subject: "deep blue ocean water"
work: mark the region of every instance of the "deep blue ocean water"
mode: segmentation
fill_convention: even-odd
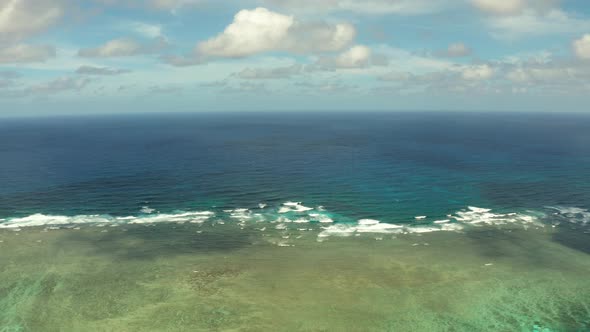
[[[0,119],[0,218],[14,218],[35,214],[72,216],[77,215],[107,214],[113,216],[137,215],[145,205],[162,213],[184,211],[256,207],[260,202],[276,207],[287,201],[300,201],[307,205],[322,206],[338,214],[342,220],[372,218],[388,222],[407,222],[420,215],[439,218],[472,205],[503,211],[537,210],[552,206],[590,209],[590,116],[569,114],[447,113],[273,113],[169,114]]]

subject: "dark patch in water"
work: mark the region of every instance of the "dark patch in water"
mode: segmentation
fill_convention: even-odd
[[[572,228],[560,227],[558,232],[557,232],[552,236],[552,240],[560,244],[575,250],[590,254],[590,233],[584,233],[590,231],[589,229],[583,230],[585,229],[581,227],[577,228]]]
[[[561,205],[568,206],[585,206],[584,198],[572,191],[569,182],[561,180],[559,181],[549,181],[545,179],[540,180],[536,179],[531,179],[530,181],[510,182],[484,182],[479,185],[482,196],[487,200],[491,201],[494,205],[509,209],[526,207],[535,209],[541,206]]]
[[[484,229],[474,229],[466,232],[466,236],[471,240],[475,242],[475,246],[484,257],[495,258],[512,257],[518,255],[525,255],[534,260],[541,259],[536,253],[540,246],[530,241],[523,241],[522,236],[520,231],[514,231],[510,232],[506,230],[491,228]]]

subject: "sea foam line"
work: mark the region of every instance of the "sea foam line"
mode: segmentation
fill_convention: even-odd
[[[237,223],[243,229],[249,223],[263,223],[278,224],[272,227],[278,229],[296,228],[299,224],[312,223],[318,223],[322,225],[318,238],[323,238],[331,236],[347,236],[366,233],[396,234],[423,233],[443,231],[461,231],[468,226],[492,226],[510,224],[531,225],[542,226],[534,214],[512,213],[495,213],[490,209],[475,207],[471,206],[447,216],[447,219],[432,221],[428,224],[417,224],[413,222],[402,224],[385,223],[375,219],[361,219],[354,223],[336,223],[340,218],[328,212],[322,207],[313,208],[305,206],[300,202],[286,202],[277,207],[266,207],[259,206],[253,211],[247,208],[228,209],[216,212],[210,211],[195,211],[171,213],[155,213],[151,208],[149,212],[143,207],[139,216],[128,216],[118,217],[107,215],[56,216],[41,214],[34,214],[26,217],[14,218],[7,218],[0,220],[0,229],[15,229],[27,227],[57,227],[77,224],[96,225],[150,224],[165,223],[185,223],[202,224],[210,221],[214,221],[220,224],[227,223]],[[587,210],[574,208],[553,208],[558,210],[560,214],[571,217],[584,223],[590,220],[590,214]],[[425,222],[424,218],[419,218],[420,223]]]

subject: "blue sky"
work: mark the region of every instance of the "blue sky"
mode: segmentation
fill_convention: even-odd
[[[590,3],[584,0],[363,0],[91,0],[1,0],[0,5],[0,116],[101,113],[212,111],[416,110],[563,111],[585,112],[590,98]]]

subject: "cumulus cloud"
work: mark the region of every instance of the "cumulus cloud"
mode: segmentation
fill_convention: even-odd
[[[395,87],[390,86],[378,90],[383,91],[396,88],[406,91],[421,92],[428,91],[437,92],[471,92],[478,93],[486,91],[494,85],[495,71],[497,70],[489,64],[482,64],[480,65],[456,65],[443,70],[431,71],[419,73],[404,71],[394,71],[378,77],[379,80],[391,84],[395,84]]]
[[[55,48],[51,46],[45,45],[14,44],[16,45],[3,46],[5,47],[0,46],[0,63],[21,63],[42,62],[54,57],[56,54]]]
[[[372,50],[368,47],[363,45],[355,45],[347,50],[334,56],[321,56],[316,63],[307,67],[307,71],[322,70],[351,69],[356,68],[364,68],[372,66],[385,66],[390,62],[387,56],[383,54],[374,54]]]
[[[25,43],[23,40],[45,31],[56,24],[63,16],[66,10],[63,0],[4,0],[0,2],[0,63],[20,63],[43,62],[55,56],[56,52],[54,47],[46,45],[33,45]]]
[[[92,75],[109,76],[118,75],[130,72],[129,70],[121,69],[117,69],[105,67],[84,66],[80,66],[76,71],[76,74],[83,75]]]
[[[284,79],[313,72],[324,71],[333,71],[339,69],[346,69],[365,68],[373,65],[378,66],[385,65],[386,62],[382,57],[386,58],[386,56],[374,55],[370,48],[363,45],[356,45],[338,55],[321,57],[315,63],[309,64],[296,64],[284,67],[268,68],[247,68],[231,76],[243,79]]]
[[[549,94],[574,95],[590,89],[590,66],[588,62],[570,58],[554,58],[543,53],[539,55],[533,54],[511,57],[501,60],[483,64],[465,65],[454,65],[446,69],[423,72],[396,70],[378,77],[379,80],[387,84],[383,89],[421,92],[429,91],[433,93],[450,92],[482,94],[495,94],[499,93],[510,94]]]
[[[152,44],[142,44],[132,39],[119,38],[109,41],[102,45],[94,48],[85,48],[79,50],[78,55],[82,57],[94,57],[98,58],[115,57],[136,56],[134,55],[148,54],[156,52],[166,46],[165,40],[161,38],[157,38]]]
[[[356,68],[365,67],[369,65],[369,61],[371,56],[371,50],[367,47],[363,45],[357,45],[344,52],[337,56],[334,60],[334,64],[339,68]]]
[[[581,38],[574,41],[572,45],[574,52],[575,55],[580,59],[586,60],[590,60],[590,34],[586,34],[581,37]]]
[[[205,56],[226,57],[242,57],[270,51],[282,51],[298,53],[329,52],[342,50],[352,42],[356,35],[356,30],[351,24],[345,23],[333,24],[300,22],[293,17],[274,12],[264,8],[257,8],[253,10],[242,10],[235,15],[234,20],[221,34],[197,45],[197,53]]]
[[[0,3],[0,42],[14,42],[44,31],[57,23],[60,18],[64,15],[65,9],[65,5],[63,1],[55,0],[2,0]]]
[[[216,58],[240,58],[268,52],[285,52],[297,54],[312,54],[341,51],[350,45],[356,36],[356,30],[354,26],[348,23],[304,22],[298,20],[293,16],[286,15],[271,11],[265,8],[258,8],[251,10],[241,10],[234,17],[233,22],[226,27],[223,32],[214,37],[197,44],[192,54],[184,56],[163,56],[162,60],[170,65],[179,66],[189,66],[202,64]]]

